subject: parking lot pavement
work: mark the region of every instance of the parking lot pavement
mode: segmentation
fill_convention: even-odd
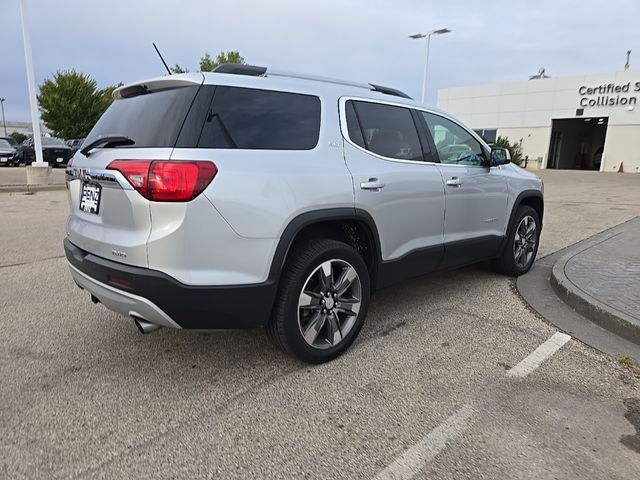
[[[605,173],[586,171],[554,170],[542,170],[534,172],[545,181],[545,216],[539,256],[546,255],[584,239],[613,226],[640,215],[640,174]]]
[[[511,281],[480,266],[421,278],[378,292],[361,336],[345,356],[323,366],[305,366],[273,349],[261,331],[202,332],[161,330],[149,336],[139,335],[132,323],[92,303],[71,282],[61,248],[66,212],[66,191],[21,195],[0,194],[0,228],[3,233],[0,254],[0,328],[4,334],[0,349],[0,476],[15,478],[407,478],[636,478],[640,467],[638,424],[640,378],[611,359],[573,340],[547,348],[557,331],[535,315],[513,290]],[[542,250],[547,252],[628,219],[637,209],[611,210],[620,205],[638,204],[633,181],[563,172],[543,172],[548,200]],[[609,188],[616,191],[610,202],[604,197],[584,210],[571,205],[593,200],[591,192]],[[580,212],[592,215],[580,223]]]

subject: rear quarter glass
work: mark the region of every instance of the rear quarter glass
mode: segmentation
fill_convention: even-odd
[[[238,87],[204,85],[200,91],[190,111],[176,146],[180,148],[193,148],[267,150],[311,150],[317,145],[320,131],[321,111],[321,102],[318,96],[278,91]]]

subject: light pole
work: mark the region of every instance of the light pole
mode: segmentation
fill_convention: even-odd
[[[44,162],[42,151],[40,127],[40,117],[37,103],[35,81],[31,50],[30,35],[28,28],[28,14],[24,0],[20,0],[23,35],[28,86],[33,134],[36,162],[31,166],[38,167],[48,167],[48,164]]]
[[[428,71],[429,58],[430,44],[431,36],[445,34],[452,31],[447,28],[440,28],[427,33],[418,33],[410,35],[409,34],[409,38],[414,39],[418,39],[427,38],[426,54],[426,58],[424,68],[422,87],[422,91],[421,102],[423,103],[425,102],[426,90]]]
[[[7,131],[5,117],[4,108],[4,104],[5,98],[0,98],[0,104],[2,112],[2,116],[4,131],[4,136],[6,137],[7,135]]]

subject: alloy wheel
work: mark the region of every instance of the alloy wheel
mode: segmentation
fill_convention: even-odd
[[[326,349],[338,345],[349,333],[355,325],[361,305],[362,293],[362,287],[360,278],[355,268],[346,261],[338,259],[330,259],[317,266],[307,279],[300,294],[298,302],[298,324],[302,335],[307,344],[317,349]]]
[[[537,226],[535,220],[531,215],[526,215],[519,223],[515,233],[513,249],[515,263],[521,268],[526,268],[529,264],[536,251],[537,241]]]

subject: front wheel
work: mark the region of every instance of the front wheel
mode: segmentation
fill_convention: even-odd
[[[334,240],[318,239],[300,243],[293,248],[285,266],[273,315],[267,327],[267,331],[274,343],[285,351],[308,363],[322,363],[334,359],[345,351],[357,337],[367,313],[370,296],[370,282],[367,268],[361,256],[349,245]]]
[[[539,245],[540,229],[540,221],[537,213],[532,207],[525,205],[521,205],[517,210],[510,228],[506,245],[501,256],[493,261],[493,265],[496,270],[510,276],[519,276],[529,271],[535,259]]]

